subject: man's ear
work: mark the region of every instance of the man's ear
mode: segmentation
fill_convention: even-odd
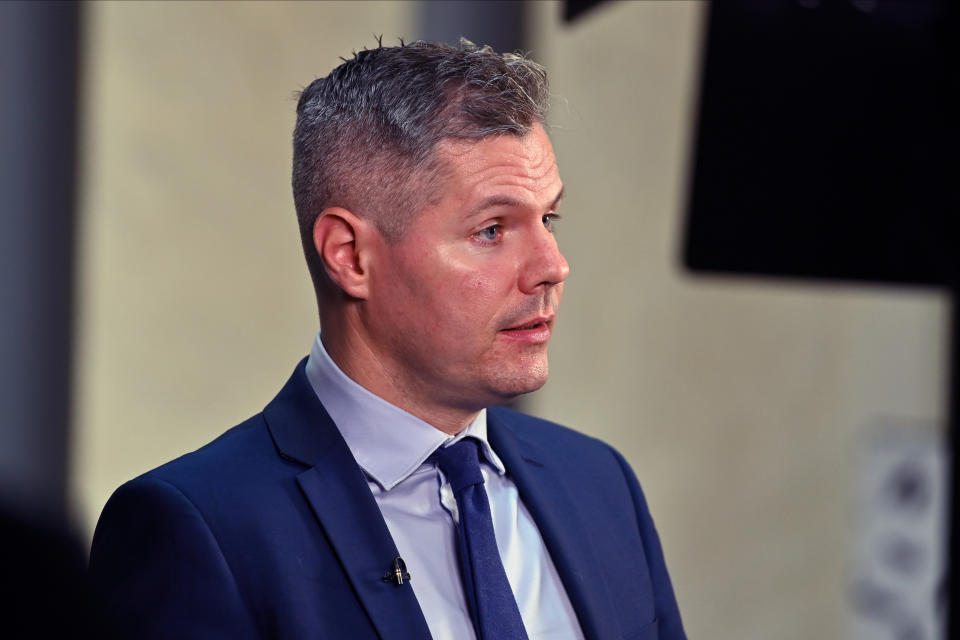
[[[354,298],[365,299],[369,292],[369,274],[367,253],[371,250],[370,242],[372,238],[371,233],[377,233],[372,224],[346,209],[339,207],[330,207],[321,212],[313,225],[313,241],[315,250],[321,259],[328,275],[346,294]]]

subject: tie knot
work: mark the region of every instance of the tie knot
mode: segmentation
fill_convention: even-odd
[[[466,438],[456,443],[438,450],[435,454],[438,465],[443,472],[455,493],[468,486],[484,483],[479,463],[479,443],[471,438]]]

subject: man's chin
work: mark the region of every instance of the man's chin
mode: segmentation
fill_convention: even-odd
[[[548,371],[544,362],[542,370],[528,371],[518,375],[501,375],[491,382],[489,388],[493,397],[491,404],[500,405],[508,404],[519,397],[536,391],[543,387],[547,380]]]

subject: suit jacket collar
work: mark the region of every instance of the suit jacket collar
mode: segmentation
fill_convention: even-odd
[[[382,581],[398,551],[363,474],[335,425],[312,390],[304,372],[305,361],[301,361],[291,378],[278,395],[264,410],[265,420],[279,454],[286,459],[298,462],[310,467],[297,476],[297,482],[339,558],[348,577],[379,636],[409,640],[430,638],[430,633],[419,605],[409,584],[399,585]]]
[[[562,469],[551,463],[550,452],[523,437],[522,430],[516,427],[517,416],[491,409],[488,413],[488,434],[493,447],[501,457],[509,474],[517,486],[523,502],[533,517],[555,565],[586,637],[597,639],[622,637],[617,614],[612,605],[613,600],[604,576],[601,572],[582,518],[577,513],[575,503],[566,487]]]
[[[337,554],[379,636],[402,639],[429,638],[430,632],[411,588],[383,582],[382,577],[398,552],[364,476],[340,433],[313,391],[304,372],[305,358],[280,393],[264,410],[265,419],[280,456],[310,467],[297,476],[297,481]],[[488,412],[488,438],[517,486],[526,507],[535,520],[587,638],[602,639],[622,636],[608,587],[588,540],[586,529],[565,486],[563,471],[551,463],[550,453],[522,436],[510,415],[494,410]]]

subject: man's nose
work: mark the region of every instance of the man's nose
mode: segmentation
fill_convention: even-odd
[[[562,283],[568,277],[570,270],[569,265],[559,249],[555,236],[544,228],[538,235],[526,262],[524,272],[521,277],[521,287],[525,293],[533,293],[537,289],[544,286],[548,287]]]

